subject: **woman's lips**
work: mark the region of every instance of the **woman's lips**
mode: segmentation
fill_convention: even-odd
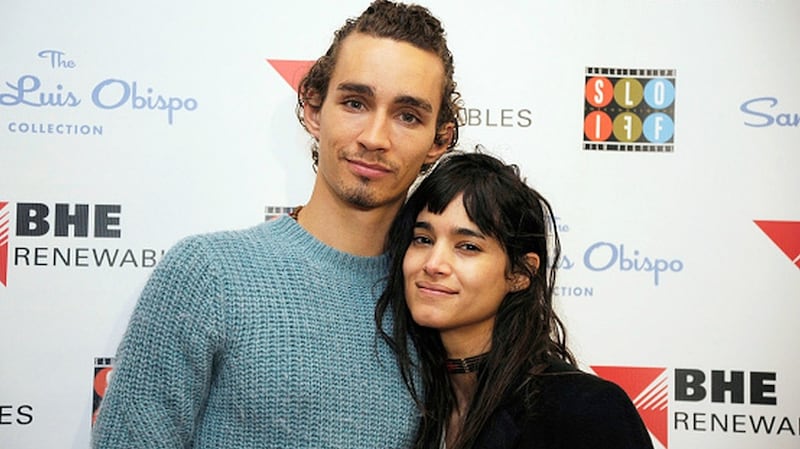
[[[421,281],[416,283],[417,288],[424,292],[436,295],[451,295],[457,293],[457,291],[442,285],[428,282]]]

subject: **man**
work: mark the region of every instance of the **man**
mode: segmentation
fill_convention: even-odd
[[[294,213],[243,231],[217,233],[184,239],[162,260],[145,287],[118,352],[115,368],[95,425],[93,448],[389,448],[410,446],[418,419],[415,406],[406,390],[389,348],[375,336],[373,315],[387,263],[383,252],[385,235],[410,186],[422,169],[456,143],[457,105],[452,60],[441,25],[426,9],[379,0],[337,31],[329,51],[317,61],[299,87],[298,115],[315,142],[313,153],[318,174],[309,201]]]

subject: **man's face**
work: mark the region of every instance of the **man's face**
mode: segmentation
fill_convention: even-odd
[[[385,206],[398,207],[404,199],[407,189],[419,173],[423,163],[433,163],[446,149],[447,143],[436,145],[434,141],[444,79],[443,65],[436,55],[404,42],[355,33],[342,41],[328,88],[327,97],[317,112],[306,105],[305,114],[311,132],[319,143],[319,162],[316,188],[322,188],[330,198],[363,209],[372,209]]]

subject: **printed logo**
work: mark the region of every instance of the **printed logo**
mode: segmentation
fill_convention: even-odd
[[[584,94],[585,102],[584,111],[583,150],[627,151],[634,152],[674,152],[675,100],[675,91],[676,71],[672,69],[641,69],[586,67]]]
[[[107,389],[112,370],[113,358],[95,358],[93,386],[93,407],[91,420],[92,426],[95,423],[100,405]]]
[[[559,217],[555,217],[555,228],[562,237],[562,253],[555,266],[561,273],[586,270],[600,274],[611,271],[615,277],[621,276],[651,281],[654,287],[659,287],[673,277],[684,271],[685,264],[682,259],[675,257],[665,257],[661,255],[656,255],[631,242],[596,241],[587,245],[581,254],[575,254],[566,249],[564,235],[571,231],[571,227]],[[560,283],[555,286],[553,291],[555,295],[566,297],[594,297],[594,287],[589,285],[564,285]],[[549,225],[550,230],[554,225]]]
[[[605,241],[599,241],[590,245],[583,253],[582,266],[590,271],[597,272],[614,271],[624,274],[639,275],[639,273],[648,274],[652,279],[653,284],[656,288],[664,282],[665,274],[674,273],[679,273],[684,270],[685,264],[681,259],[656,257],[649,255],[638,249],[624,243],[617,243]],[[562,254],[557,267],[558,269],[568,271],[580,265],[567,254]]]
[[[649,432],[666,448],[668,447],[668,386],[666,368],[627,367],[607,366],[590,366],[597,375],[618,385],[627,393],[639,413]]]
[[[306,75],[315,61],[299,60],[291,60],[267,59],[267,61],[293,89],[296,93],[298,90],[299,84],[304,76]]]
[[[773,114],[766,110],[774,108],[780,103],[776,97],[760,97],[745,101],[740,106],[740,110],[748,116],[743,123],[747,126],[754,127],[769,127],[775,125],[782,127],[800,127],[800,113],[781,112]]]
[[[800,221],[776,221],[754,220],[754,222],[789,258],[799,269],[800,267]]]
[[[668,448],[668,435],[670,431],[699,433],[723,433],[731,435],[747,435],[765,438],[791,438],[800,435],[800,417],[778,416],[770,408],[778,405],[777,385],[778,373],[766,371],[721,370],[704,370],[693,368],[674,368],[670,380],[667,368],[657,367],[589,366],[597,375],[619,385],[631,399],[649,432],[664,448]]]
[[[165,249],[145,248],[125,248],[111,242],[120,242],[122,238],[121,220],[122,216],[122,204],[86,204],[58,203],[54,205],[32,202],[15,203],[15,237],[12,244],[9,236],[11,227],[10,211],[13,203],[0,200],[0,283],[7,288],[9,281],[9,266],[16,269],[57,267],[94,268],[153,268],[165,253]]]
[[[10,209],[7,202],[0,201],[0,284],[7,287],[8,263],[9,234],[10,224]]]
[[[292,212],[296,207],[274,206],[265,206],[265,221],[269,221],[278,217],[282,215],[286,215]]]
[[[49,71],[47,76],[31,73],[19,75],[15,80],[7,81],[0,86],[0,106],[8,108],[28,108],[66,111],[86,105],[91,105],[98,109],[107,110],[127,109],[133,111],[154,112],[162,115],[169,125],[173,125],[180,114],[198,109],[198,102],[195,98],[174,96],[162,93],[148,83],[138,81],[115,78],[106,78],[83,90],[71,88],[51,74],[58,74],[78,70],[78,61],[69,58],[66,52],[52,49],[38,51],[37,56]],[[28,119],[10,120],[5,126],[8,132],[18,134],[40,134],[85,136],[89,135],[100,136],[104,134],[104,125],[96,123],[81,123],[75,119],[74,114],[70,110],[62,121],[32,121]]]
[[[553,289],[553,294],[558,296],[567,297],[594,297],[594,286],[564,284],[559,280]],[[548,233],[552,233],[555,229],[563,240],[564,235],[570,232],[571,228],[569,224],[564,221],[558,216],[553,216],[554,224],[548,220],[546,224]],[[556,268],[560,270],[568,270],[574,267],[574,263],[570,260],[568,256],[562,254],[562,256],[557,263]],[[552,266],[552,262],[549,264]]]
[[[477,108],[465,107],[459,111],[459,118],[461,123],[465,126],[495,128],[509,128],[514,127],[527,128],[532,126],[532,110],[525,108],[516,109],[514,108]]]
[[[21,425],[23,426],[32,424],[34,420],[34,409],[32,405],[28,404],[17,405],[0,403],[0,426],[13,425]]]

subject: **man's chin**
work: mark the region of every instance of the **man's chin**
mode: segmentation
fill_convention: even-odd
[[[351,191],[344,196],[344,200],[349,204],[357,208],[365,210],[372,209],[380,206],[380,202],[375,197],[367,188],[361,188],[356,191]]]

